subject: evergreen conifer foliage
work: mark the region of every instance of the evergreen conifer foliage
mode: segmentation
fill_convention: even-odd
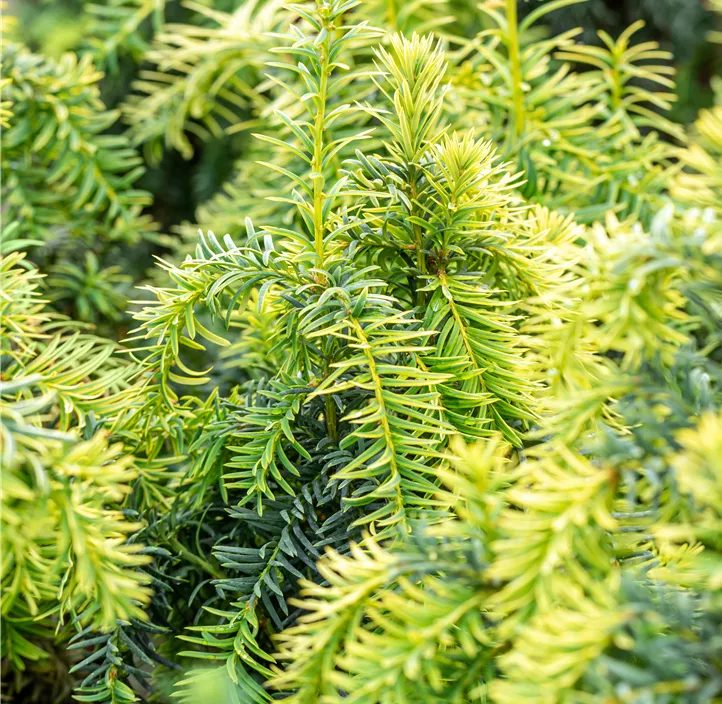
[[[536,386],[525,364],[526,348],[518,328],[522,313],[520,299],[543,293],[565,278],[566,255],[576,256],[574,227],[541,209],[531,210],[512,196],[518,177],[496,158],[491,144],[445,130],[439,123],[445,94],[443,49],[430,37],[393,37],[388,48],[376,48],[374,81],[382,100],[377,105],[338,104],[345,45],[371,40],[377,32],[343,20],[354,4],[337,2],[317,7],[293,6],[299,17],[279,51],[295,61],[273,63],[282,73],[275,80],[294,92],[299,81],[306,92],[303,116],[278,115],[296,139],[288,142],[260,137],[305,165],[300,173],[267,163],[293,184],[285,205],[298,211],[297,228],[247,224],[249,237],[241,244],[209,234],[181,265],[164,264],[176,287],[152,290],[158,299],[136,316],[141,325],[133,337],[164,414],[181,413],[181,387],[209,381],[208,371],[191,368],[184,351],[254,335],[253,318],[272,313],[272,325],[265,338],[272,369],[248,370],[250,380],[218,399],[219,417],[193,443],[198,457],[189,475],[208,490],[220,482],[220,502],[233,517],[250,525],[249,543],[215,545],[214,554],[228,576],[214,581],[227,606],[209,611],[221,619],[220,625],[198,625],[199,634],[183,637],[196,645],[213,645],[231,673],[252,698],[264,698],[248,676],[254,671],[269,677],[271,659],[258,641],[260,619],[285,624],[296,579],[315,573],[314,561],[328,544],[346,553],[350,538],[364,528],[383,540],[408,532],[415,516],[442,516],[447,504],[436,496],[438,474],[445,465],[448,437],[459,432],[470,438],[488,437],[497,429],[516,444],[535,415]],[[368,130],[336,136],[335,123],[353,124],[353,110],[377,120],[384,137],[377,152],[363,152]],[[337,153],[352,143],[357,148],[338,176],[329,167]],[[542,244],[547,236],[554,241],[553,255]]]
[[[436,703],[716,702],[722,695],[721,510],[722,249],[721,108],[704,110],[689,131],[665,118],[674,85],[668,55],[652,42],[634,43],[638,26],[588,46],[574,32],[546,37],[541,23],[578,0],[551,0],[525,12],[512,0],[323,0],[189,3],[99,0],[88,7],[93,35],[76,53],[52,61],[9,39],[2,50],[3,195],[1,377],[3,697],[10,701],[149,702]],[[237,172],[196,214],[200,232],[156,235],[142,171],[164,159],[207,159],[222,143]],[[132,64],[136,80],[119,110],[107,110],[100,98],[101,75]],[[126,316],[126,288],[142,275],[120,257],[166,247]]]
[[[578,381],[584,368],[595,384],[587,390],[567,387],[555,398],[564,411],[545,416],[540,423],[546,439],[516,460],[500,437],[473,447],[458,444],[452,467],[440,471],[444,486],[437,498],[455,506],[456,519],[431,526],[420,524],[405,540],[385,549],[370,537],[348,555],[330,553],[317,565],[324,582],[303,582],[305,615],[282,635],[277,687],[292,690],[291,701],[459,701],[487,698],[499,702],[601,702],[627,695],[634,701],[714,701],[722,689],[719,640],[719,517],[716,496],[722,470],[719,438],[719,317],[715,314],[720,292],[718,219],[708,211],[704,227],[699,212],[667,213],[658,218],[651,233],[637,232],[636,247],[644,250],[643,263],[610,269],[637,277],[637,285],[624,285],[626,301],[614,301],[615,280],[591,260],[587,277],[578,279],[580,310],[594,310],[594,327],[616,354],[600,358],[600,365],[578,363],[572,331],[584,324],[585,313],[548,327],[546,349],[558,350],[557,374]],[[610,231],[628,256],[636,256],[630,242],[610,222]],[[640,336],[654,326],[638,323],[641,317],[656,317],[656,335]],[[615,306],[613,328],[605,330],[603,310]],[[608,256],[610,240],[601,245]]]
[[[48,656],[31,638],[52,638],[55,613],[89,627],[113,627],[118,619],[142,619],[150,595],[148,580],[137,568],[148,560],[127,538],[141,526],[125,517],[120,508],[138,472],[121,444],[111,442],[99,419],[115,415],[130,399],[133,369],[113,356],[115,345],[50,312],[38,292],[39,277],[18,252],[5,257],[2,266],[2,346],[4,379],[2,383],[2,518],[3,568],[2,576],[3,656],[21,673],[27,662]]]
[[[157,226],[142,209],[151,203],[151,194],[136,186],[146,167],[125,135],[108,133],[119,119],[119,112],[105,109],[98,84],[102,76],[87,56],[80,57],[68,52],[58,62],[31,52],[11,36],[3,36],[2,58],[4,119],[2,156],[4,217],[2,231],[2,254],[29,249],[34,262],[53,275],[51,297],[57,306],[70,310],[84,321],[118,321],[126,311],[126,290],[132,279],[114,267],[102,265],[112,256],[117,256],[121,246],[130,247],[153,237]],[[85,262],[77,252],[85,252]]]
[[[578,222],[594,222],[610,210],[646,220],[653,214],[674,170],[674,157],[668,140],[685,140],[681,128],[663,117],[675,99],[671,55],[653,42],[634,43],[634,36],[644,23],[636,22],[615,39],[600,30],[599,46],[577,41],[582,29],[571,30],[553,37],[545,37],[538,24],[550,13],[559,12],[584,0],[547,1],[520,19],[515,1],[499,2],[492,0],[478,5],[490,26],[471,40],[460,40],[455,80],[461,123],[480,127],[483,133],[494,140],[505,158],[514,158],[527,177],[522,190],[525,197],[564,212],[573,212]]]
[[[16,246],[45,243],[59,235],[65,238],[123,240],[134,241],[152,225],[141,213],[142,207],[150,202],[150,194],[132,187],[143,172],[142,160],[129,146],[127,137],[103,134],[118,118],[118,114],[103,109],[97,84],[101,77],[88,58],[77,60],[69,53],[58,63],[30,53],[20,44],[5,39],[2,58],[4,75],[7,81],[3,91],[9,110],[4,140],[3,169],[8,177],[3,187],[8,207],[7,222],[19,224],[21,229],[15,236],[23,238]],[[58,232],[60,227],[68,228],[68,233]]]

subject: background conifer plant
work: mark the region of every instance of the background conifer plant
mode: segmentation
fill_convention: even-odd
[[[413,0],[204,1],[65,0],[41,6],[5,7],[2,53],[1,439],[2,475],[2,691],[7,702],[316,703],[716,702],[722,695],[721,496],[722,140],[718,79],[695,71],[696,55],[715,65],[717,16],[690,0],[676,15],[700,30],[694,44],[663,28],[667,4],[656,5],[652,25],[616,26],[617,17],[649,10],[635,1],[617,12],[600,0]],[[76,26],[61,32],[69,12]]]

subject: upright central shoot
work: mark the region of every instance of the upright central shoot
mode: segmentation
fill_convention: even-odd
[[[272,112],[285,132],[283,139],[257,134],[257,138],[272,145],[274,159],[260,163],[287,178],[292,189],[292,197],[286,201],[298,210],[301,232],[266,230],[277,238],[289,239],[304,251],[296,250],[297,260],[311,265],[319,277],[329,254],[328,245],[334,239],[334,207],[349,194],[343,190],[345,180],[338,177],[340,159],[351,143],[368,138],[371,130],[364,131],[358,126],[364,117],[353,103],[363,92],[359,84],[368,83],[368,72],[352,70],[343,60],[364,51],[372,39],[381,34],[364,23],[348,26],[344,24],[346,15],[360,3],[356,0],[320,3],[314,10],[303,4],[288,6],[298,17],[298,22],[291,25],[289,34],[273,35],[285,43],[270,50],[286,60],[269,62],[268,67],[277,71],[267,76],[282,89]]]
[[[331,15],[330,8],[322,8],[319,12],[323,25],[314,24],[319,33],[313,45],[319,49],[311,64],[314,69],[318,63],[318,75],[311,79],[304,75],[304,79],[309,84],[309,88],[316,88],[316,95],[313,99],[316,106],[313,127],[313,154],[310,177],[313,183],[313,204],[314,246],[322,267],[324,262],[324,235],[325,225],[323,209],[325,198],[324,156],[326,152],[324,139],[327,126],[326,113],[328,82],[331,72],[338,64],[331,64],[330,55],[332,50],[337,49],[336,43],[331,40],[336,30],[333,20],[338,18]]]

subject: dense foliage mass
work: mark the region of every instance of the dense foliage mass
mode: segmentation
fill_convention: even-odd
[[[37,52],[26,30],[4,17],[2,56],[2,414],[2,699],[11,702],[224,702],[494,703],[716,702],[722,693],[722,103],[703,109],[690,126],[677,119],[674,59],[635,24],[613,35],[566,28],[569,16],[606,19],[582,0],[518,3],[514,0],[314,0],[290,6],[274,0],[177,4],[171,0],[117,0],[82,5],[70,53]],[[183,159],[205,162],[207,200],[195,212],[168,219],[157,181]],[[135,76],[121,103],[105,77]]]

